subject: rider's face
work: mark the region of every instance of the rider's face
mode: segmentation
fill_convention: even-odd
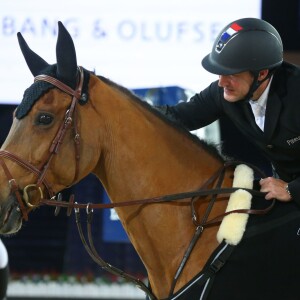
[[[248,72],[237,73],[239,74],[227,75],[219,75],[219,81],[218,85],[223,88],[223,92],[225,100],[229,102],[235,102],[244,99],[245,97],[248,93],[251,85],[254,79],[252,74],[251,73],[247,71]]]

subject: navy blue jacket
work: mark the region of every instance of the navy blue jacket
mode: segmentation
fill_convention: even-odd
[[[193,96],[189,102],[180,103],[172,107],[168,107],[168,113],[170,113],[189,130],[194,130],[207,125],[218,119],[223,115],[227,115],[241,132],[252,142],[258,146],[274,167],[277,173],[282,180],[289,182],[289,188],[294,200],[300,204],[300,68],[294,65],[284,62],[281,66],[275,73],[272,81],[267,102],[264,131],[257,126],[249,103],[245,101],[231,102],[226,101],[223,96],[223,88],[218,87],[218,81],[214,82],[208,87],[199,93]]]

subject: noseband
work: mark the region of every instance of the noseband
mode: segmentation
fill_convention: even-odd
[[[20,209],[24,220],[28,221],[28,209],[34,208],[36,205],[30,203],[30,199],[28,194],[29,190],[37,190],[40,195],[40,199],[44,198],[41,186],[44,185],[51,199],[55,194],[51,185],[46,179],[46,175],[53,157],[58,153],[67,131],[73,123],[74,133],[75,157],[75,172],[73,180],[70,185],[77,181],[79,170],[80,148],[80,137],[77,126],[77,113],[76,104],[81,98],[84,75],[82,67],[79,67],[79,80],[75,90],[53,77],[46,75],[39,75],[35,77],[34,81],[45,81],[52,84],[60,90],[72,96],[72,100],[69,108],[66,112],[65,117],[58,130],[53,140],[49,149],[49,153],[46,158],[41,164],[41,167],[37,167],[13,153],[5,150],[0,150],[0,163],[7,178],[11,192],[15,194]],[[9,170],[3,158],[8,159],[16,163],[20,166],[37,176],[37,180],[36,183],[27,185],[23,190],[23,198],[21,195],[19,186]]]

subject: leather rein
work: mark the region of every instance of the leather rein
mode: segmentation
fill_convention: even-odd
[[[13,153],[4,150],[0,150],[0,164],[7,178],[11,192],[15,194],[18,204],[17,208],[21,213],[22,217],[26,222],[28,219],[28,213],[31,209],[41,205],[56,206],[55,215],[58,214],[61,208],[67,208],[67,214],[70,215],[74,208],[76,220],[79,233],[84,246],[93,260],[104,269],[133,283],[147,294],[150,299],[156,299],[149,288],[140,280],[129,275],[105,262],[98,254],[94,246],[91,231],[91,225],[93,213],[93,209],[102,209],[167,202],[186,199],[190,199],[191,203],[192,220],[196,228],[195,234],[174,277],[170,293],[172,295],[178,278],[181,273],[192,250],[205,227],[217,224],[227,215],[233,213],[241,213],[261,215],[265,214],[271,210],[274,204],[275,200],[273,200],[270,206],[265,209],[260,210],[250,209],[240,209],[224,213],[210,220],[208,218],[218,194],[230,194],[240,188],[221,188],[225,174],[226,169],[241,163],[245,164],[256,170],[263,177],[265,177],[259,169],[252,165],[238,161],[226,163],[218,170],[203,184],[199,190],[144,199],[133,200],[116,203],[78,203],[74,201],[74,195],[71,195],[69,201],[62,201],[61,194],[55,195],[51,185],[46,178],[49,167],[53,158],[59,151],[61,145],[68,130],[73,127],[74,134],[75,156],[75,173],[71,186],[77,181],[79,173],[80,147],[80,137],[77,125],[77,104],[82,96],[82,89],[84,78],[83,69],[79,66],[79,80],[75,90],[53,77],[46,75],[39,75],[35,77],[35,81],[45,81],[52,84],[60,90],[72,96],[72,101],[58,130],[51,144],[47,157],[39,166],[35,166]],[[4,158],[16,163],[20,166],[34,174],[37,178],[36,183],[27,185],[22,191],[6,165]],[[194,202],[200,197],[206,196],[212,196],[205,214],[199,222],[194,206]],[[85,239],[80,220],[80,209],[85,209],[87,214],[87,232],[88,240]],[[28,192],[33,189],[38,190],[40,197],[38,204],[31,204]],[[242,188],[253,195],[262,197],[265,194],[254,190]],[[45,198],[42,191],[42,185],[44,186],[50,198]],[[216,182],[217,180],[216,188],[208,188]]]

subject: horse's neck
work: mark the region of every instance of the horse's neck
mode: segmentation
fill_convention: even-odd
[[[110,143],[106,145],[105,154],[105,168],[99,168],[106,173],[101,175],[103,184],[104,183],[110,196],[113,201],[121,201],[126,199],[152,197],[167,193],[184,191],[199,188],[202,184],[218,167],[221,163],[210,155],[193,142],[188,136],[181,133],[157,117],[151,112],[132,101],[123,99],[122,104],[117,105],[120,111],[108,114],[108,119],[110,129],[108,135],[105,139]]]
[[[105,119],[106,129],[105,139],[102,143],[103,149],[101,163],[95,171],[103,184],[112,202],[132,200],[194,190],[200,187],[220,166],[221,162],[214,158],[202,149],[187,136],[179,132],[139,104],[129,99],[119,99],[115,96],[111,96],[109,102],[114,111],[109,111],[108,103],[101,103],[101,118]],[[121,221],[132,243],[146,266],[153,290],[159,298],[166,297],[174,274],[186,249],[195,229],[191,219],[190,206],[185,203],[165,203],[142,206],[135,206],[117,209]],[[183,280],[194,275],[195,271],[191,272],[186,268],[187,274],[182,275]],[[197,255],[190,260],[198,260]],[[198,265],[202,263],[198,261]]]

